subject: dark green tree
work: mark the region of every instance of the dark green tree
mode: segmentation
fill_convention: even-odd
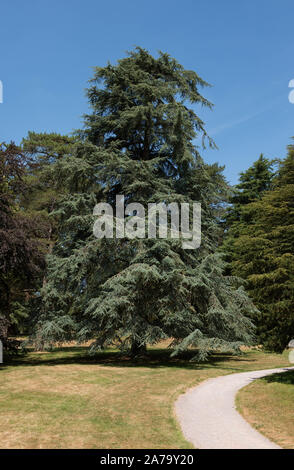
[[[93,112],[85,117],[85,130],[78,132],[82,142],[77,143],[71,155],[52,164],[52,178],[69,191],[54,214],[58,218],[59,234],[58,241],[49,259],[48,282],[43,292],[44,312],[36,330],[35,341],[40,344],[76,338],[82,341],[95,338],[93,349],[115,344],[131,351],[135,355],[145,350],[146,344],[155,343],[164,338],[173,338],[174,354],[195,345],[202,359],[213,349],[239,350],[239,345],[252,339],[252,324],[246,316],[254,308],[236,279],[225,277],[223,273],[224,265],[220,255],[215,253],[219,237],[217,215],[228,190],[219,165],[205,165],[193,143],[194,139],[200,137],[214,145],[206,133],[203,122],[195,112],[195,105],[212,106],[200,93],[200,88],[207,85],[195,72],[186,70],[174,59],[162,52],[156,59],[143,49],[137,48],[116,64],[96,69],[87,95]],[[149,203],[200,202],[202,206],[202,242],[199,249],[183,250],[181,239],[109,238],[96,239],[93,234],[93,209],[96,203],[103,201],[114,206],[118,195],[124,195],[126,205],[135,202],[145,206]],[[132,220],[133,214],[129,213],[128,220]]]
[[[38,237],[39,248],[44,257],[51,252],[57,237],[57,220],[49,215],[57,206],[59,199],[66,193],[66,189],[61,185],[58,187],[51,173],[51,166],[56,162],[68,155],[70,155],[72,146],[76,140],[76,138],[53,133],[41,133],[29,132],[27,137],[22,140],[21,146],[21,150],[26,159],[25,171],[23,177],[23,182],[26,189],[19,196],[19,204],[27,218],[38,221],[39,226],[42,225],[42,233],[39,232],[39,239]],[[35,324],[38,319],[41,301],[40,295],[40,290],[46,283],[46,270],[44,266],[37,285],[28,292],[26,304],[26,317],[22,323],[22,332],[28,334],[34,329]]]
[[[262,197],[247,205],[244,211],[244,220],[250,220],[249,224],[244,223],[240,229],[239,235],[233,245],[233,259],[232,263],[233,273],[240,276],[248,281],[247,288],[250,295],[261,313],[256,314],[254,319],[257,326],[257,331],[260,341],[270,350],[282,352],[294,334],[294,226],[293,222],[294,210],[294,146],[290,145],[288,151],[288,156],[280,164],[279,171],[272,182],[273,186],[272,190],[264,192]]]
[[[55,242],[57,230],[56,223],[53,217],[48,216],[57,206],[58,201],[64,194],[67,190],[61,185],[57,186],[56,181],[52,178],[51,167],[54,163],[71,154],[72,147],[76,140],[74,137],[66,136],[54,133],[41,133],[29,132],[27,137],[22,140],[21,149],[27,156],[29,163],[26,168],[25,178],[26,186],[26,190],[22,195],[21,200],[21,204],[27,215],[34,216],[38,216],[39,219],[42,218],[47,229],[44,233],[43,246],[47,247],[45,252],[50,253]]]
[[[221,251],[225,251],[225,259],[228,264],[226,269],[228,273],[231,273],[231,262],[234,256],[234,242],[238,237],[242,230],[244,224],[246,228],[251,223],[250,218],[250,214],[246,209],[247,204],[260,199],[266,191],[272,190],[272,181],[275,173],[274,170],[275,161],[267,159],[261,154],[249,169],[240,173],[239,184],[232,188],[229,200],[229,204],[225,210],[221,225],[224,233]]]
[[[272,189],[272,180],[275,174],[273,168],[275,161],[267,159],[261,154],[260,156],[247,171],[240,173],[239,182],[232,190],[232,195],[230,198],[230,202],[231,206],[228,208],[226,218],[226,224],[228,228],[235,222],[239,223],[242,218],[242,208],[251,202],[259,199],[263,196],[264,192]]]

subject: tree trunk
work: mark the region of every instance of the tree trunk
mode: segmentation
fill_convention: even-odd
[[[133,341],[131,347],[131,356],[133,357],[145,355],[147,351],[146,346],[146,344],[140,344],[139,342],[135,341]]]

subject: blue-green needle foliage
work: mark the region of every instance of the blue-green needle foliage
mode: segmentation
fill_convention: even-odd
[[[78,132],[80,140],[71,153],[50,167],[53,179],[66,189],[66,196],[52,216],[57,218],[59,226],[59,238],[48,260],[47,284],[43,290],[43,306],[35,337],[39,344],[75,339],[82,341],[94,339],[92,350],[115,344],[136,354],[143,350],[147,344],[154,344],[163,339],[172,338],[173,354],[177,354],[191,346],[197,347],[197,357],[204,359],[210,351],[217,349],[238,351],[240,344],[252,341],[253,326],[247,316],[254,308],[236,278],[223,276],[224,263],[216,252],[219,238],[219,215],[227,193],[227,186],[219,165],[205,165],[192,141],[197,138],[213,146],[205,131],[204,124],[195,111],[196,106],[212,106],[198,91],[207,85],[195,72],[186,70],[174,59],[162,52],[156,59],[143,49],[137,48],[116,64],[96,68],[87,93],[92,112],[85,117],[85,128]],[[124,238],[96,239],[92,232],[94,220],[92,215],[95,204],[102,201],[115,205],[115,196],[121,194],[125,195],[125,204],[135,202],[144,204],[166,202],[200,202],[202,206],[202,243],[200,249],[184,250],[180,239],[130,239]]]

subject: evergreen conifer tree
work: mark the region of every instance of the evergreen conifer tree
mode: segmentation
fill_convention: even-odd
[[[204,359],[211,350],[218,349],[239,351],[240,344],[251,342],[253,327],[247,316],[254,308],[237,279],[223,276],[224,264],[216,250],[219,237],[217,212],[227,194],[227,185],[222,175],[222,168],[204,163],[192,141],[200,137],[214,145],[207,135],[202,121],[194,110],[195,105],[212,106],[200,93],[200,88],[207,85],[195,72],[186,70],[174,59],[162,52],[156,59],[143,49],[137,48],[115,65],[110,64],[102,68],[97,67],[88,92],[92,112],[85,117],[85,129],[79,132],[80,142],[75,145],[71,154],[51,165],[52,179],[67,189],[67,194],[54,213],[58,220],[59,234],[58,241],[48,259],[48,282],[43,292],[44,310],[36,330],[35,340],[40,343],[77,338],[82,341],[94,338],[93,349],[115,344],[136,354],[144,351],[147,344],[153,344],[164,338],[173,338],[174,355],[194,345],[198,350],[198,357]],[[146,203],[200,202],[202,207],[202,241],[199,249],[184,250],[181,240],[157,238],[94,238],[92,210],[96,203],[104,201],[114,206],[118,195],[124,195],[125,203]]]
[[[269,349],[281,353],[294,335],[294,225],[293,221],[294,211],[294,146],[290,145],[288,149],[288,156],[281,162],[278,173],[272,182],[273,186],[272,190],[264,192],[261,198],[247,205],[243,212],[243,218],[249,220],[249,224],[244,223],[239,228],[239,234],[232,245],[232,268],[234,274],[240,276],[248,281],[247,289],[254,301],[260,312],[253,317],[257,327],[257,331],[260,341]]]
[[[221,249],[225,254],[225,259],[228,264],[226,268],[226,272],[231,273],[231,262],[234,256],[234,242],[240,234],[243,226],[247,227],[251,223],[250,214],[246,209],[247,205],[252,202],[260,199],[264,193],[272,188],[272,182],[274,175],[274,161],[265,158],[262,153],[259,157],[248,170],[240,173],[239,184],[232,188],[232,194],[229,200],[229,204],[225,211],[222,223],[224,233],[223,242]]]
[[[240,173],[239,182],[233,189],[230,199],[230,206],[227,211],[226,218],[226,227],[230,228],[234,222],[240,223],[242,220],[242,209],[249,203],[259,199],[263,196],[264,192],[272,189],[272,180],[274,176],[274,171],[273,169],[274,161],[267,159],[261,154],[259,158],[245,171]]]

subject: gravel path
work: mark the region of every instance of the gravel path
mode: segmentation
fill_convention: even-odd
[[[269,440],[254,429],[243,419],[236,409],[235,404],[235,396],[239,389],[249,384],[252,380],[275,373],[286,372],[294,367],[276,369],[254,371],[228,375],[206,380],[201,384],[191,389],[179,397],[175,405],[176,414],[180,423],[184,435],[196,448],[203,449],[279,449],[280,447]]]

